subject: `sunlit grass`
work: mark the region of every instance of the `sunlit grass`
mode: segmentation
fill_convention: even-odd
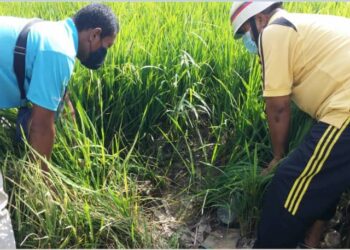
[[[150,248],[178,246],[173,237],[167,243],[154,228],[143,202],[155,197],[145,197],[139,192],[138,181],[150,180],[157,188],[167,188],[170,180],[182,169],[186,174],[184,180],[172,180],[180,192],[193,193],[202,199],[202,209],[218,206],[228,202],[235,196],[235,207],[243,231],[247,233],[254,231],[260,208],[262,195],[270,177],[264,178],[259,175],[261,167],[272,157],[261,89],[260,67],[257,59],[247,53],[241,43],[233,40],[228,17],[231,3],[158,3],[113,2],[108,3],[120,19],[121,29],[115,45],[108,54],[105,66],[96,72],[89,71],[77,63],[75,72],[70,83],[70,94],[77,111],[77,123],[61,118],[57,125],[58,131],[50,168],[50,174],[47,178],[57,193],[48,188],[37,165],[27,160],[24,150],[18,151],[11,139],[13,128],[0,126],[0,150],[2,171],[6,177],[6,189],[10,195],[10,209],[18,247],[29,248]],[[54,2],[50,3],[20,2],[0,4],[0,14],[58,20],[72,16],[85,2]],[[302,3],[291,2],[286,4],[287,10],[350,16],[350,4],[342,2]],[[294,148],[306,133],[311,123],[306,116],[294,110],[290,136],[290,149]],[[15,110],[0,112],[12,124],[15,118]]]

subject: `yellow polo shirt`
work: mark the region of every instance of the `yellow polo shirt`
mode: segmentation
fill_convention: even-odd
[[[298,107],[315,119],[339,128],[350,115],[350,19],[334,16],[308,14],[290,13],[279,11],[270,18],[268,26],[263,30],[259,40],[259,52],[262,64],[263,74],[263,97],[269,97],[284,96],[289,95]]]

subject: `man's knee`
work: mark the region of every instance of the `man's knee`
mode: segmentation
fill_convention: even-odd
[[[273,211],[276,213],[272,216],[264,216],[261,221],[259,225],[258,235],[257,240],[255,243],[254,248],[294,248],[303,240],[307,227],[300,219],[292,215],[286,210],[282,207],[279,212]]]

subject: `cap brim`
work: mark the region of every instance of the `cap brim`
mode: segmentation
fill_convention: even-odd
[[[234,40],[235,38],[237,40],[242,38],[244,34],[243,32],[236,32],[234,36]]]

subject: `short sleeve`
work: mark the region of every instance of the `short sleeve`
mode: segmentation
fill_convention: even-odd
[[[260,44],[260,52],[259,50],[262,65],[263,75],[263,96],[266,97],[283,96],[291,94],[293,82],[293,56],[296,32],[292,29],[288,27],[277,25],[270,25],[265,29],[260,37],[259,46]]]
[[[37,105],[52,111],[57,111],[60,102],[64,94],[65,89],[68,84],[70,78],[73,71],[74,65],[74,61],[70,58],[60,53],[52,51],[40,51],[36,56],[33,64],[32,75],[29,84],[27,95],[27,99],[31,102]]]

